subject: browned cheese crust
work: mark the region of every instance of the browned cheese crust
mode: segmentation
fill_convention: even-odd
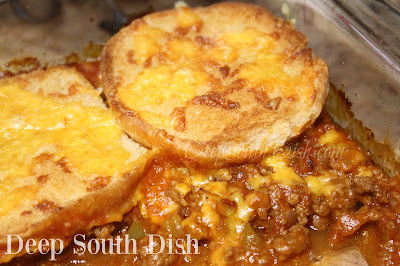
[[[296,136],[313,123],[320,113],[326,99],[328,70],[325,62],[308,48],[306,38],[289,23],[274,16],[263,7],[240,3],[220,3],[203,8],[182,8],[155,13],[134,21],[109,40],[104,49],[100,68],[106,94],[111,109],[116,113],[123,128],[138,142],[148,147],[164,148],[204,165],[214,166],[230,162],[240,162],[261,156],[281,146],[288,140]]]
[[[98,167],[74,164],[73,159],[82,159],[84,164],[92,162],[95,155],[88,149],[87,158],[80,156],[72,156],[67,152],[71,146],[77,153],[86,148],[81,145],[75,147],[72,142],[75,138],[70,133],[76,133],[96,141],[102,141],[103,136],[88,136],[92,129],[82,122],[82,127],[66,131],[62,131],[80,115],[85,116],[81,119],[102,119],[101,114],[107,115],[107,119],[101,120],[112,123],[113,119],[98,94],[87,80],[78,72],[72,68],[62,67],[53,67],[47,70],[38,70],[31,73],[0,80],[0,99],[3,105],[8,93],[10,102],[15,98],[15,104],[11,103],[9,107],[2,105],[2,112],[9,112],[10,119],[4,118],[2,113],[1,134],[2,156],[0,166],[0,242],[0,263],[7,262],[16,256],[23,256],[26,252],[25,247],[17,254],[7,254],[7,241],[6,234],[15,234],[20,236],[24,243],[31,238],[38,242],[41,238],[62,240],[66,246],[76,233],[85,233],[93,227],[121,220],[124,214],[133,207],[131,196],[143,173],[151,162],[154,154],[128,139],[121,130],[123,138],[115,140],[115,146],[126,152],[129,159],[123,171],[103,176],[101,171],[81,172]],[[61,157],[62,151],[62,138],[56,135],[57,129],[46,131],[46,127],[51,126],[50,118],[57,122],[59,111],[47,105],[48,101],[60,105],[59,114],[67,113],[65,126],[58,125],[59,131],[71,140],[70,146],[64,149],[65,154]],[[11,249],[14,253],[18,248],[18,238],[12,237]],[[35,142],[41,142],[47,133],[50,141],[40,145],[38,149],[34,148]],[[23,110],[31,103],[34,117],[32,118]],[[20,128],[21,123],[31,124],[33,130]],[[35,112],[36,108],[42,108],[44,121]],[[101,150],[97,154],[100,163],[107,165],[106,161],[102,162]],[[100,116],[90,117],[86,110],[92,111]],[[6,154],[9,145],[14,145],[15,149]],[[118,132],[118,128],[111,124],[110,128]],[[14,159],[10,157],[10,153],[15,152]],[[20,95],[32,97],[27,100]],[[41,107],[38,102],[46,105]],[[41,133],[40,137],[34,136]],[[123,160],[120,165],[125,165]],[[76,110],[75,114],[70,110]],[[52,137],[57,141],[51,141]]]

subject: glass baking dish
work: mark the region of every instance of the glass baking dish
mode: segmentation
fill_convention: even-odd
[[[254,0],[249,2],[265,6],[276,15],[283,17],[292,22],[296,28],[307,36],[310,47],[328,63],[330,75],[331,89],[326,109],[335,122],[345,128],[371,152],[373,158],[392,176],[400,170],[400,51],[400,21],[399,6],[396,2],[388,0],[384,1],[306,0]],[[159,0],[145,1],[121,0],[117,1],[81,0],[31,2],[27,1],[0,1],[0,27],[0,78],[2,70],[14,71],[12,60],[28,57],[34,57],[43,65],[61,64],[78,58],[90,60],[96,59],[103,43],[107,41],[120,26],[139,16],[154,11],[172,8],[176,2]],[[207,5],[216,1],[186,0],[190,6]],[[343,91],[348,99],[340,98],[341,94],[335,88]],[[382,144],[390,150],[382,150]],[[21,6],[12,6],[17,2]],[[358,124],[361,120],[364,127]],[[370,142],[370,138],[374,138],[374,142]]]

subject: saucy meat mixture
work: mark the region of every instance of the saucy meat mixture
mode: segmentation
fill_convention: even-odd
[[[391,265],[400,263],[400,187],[399,176],[391,178],[372,162],[367,152],[323,113],[318,120],[304,134],[273,153],[256,159],[251,163],[232,165],[217,170],[200,168],[189,162],[168,154],[159,154],[137,187],[134,198],[135,207],[125,215],[123,221],[94,229],[86,235],[86,243],[92,239],[113,239],[127,235],[131,241],[128,250],[132,251],[135,245],[135,254],[110,254],[110,243],[103,243],[105,252],[85,252],[76,245],[72,245],[56,258],[59,264],[71,263],[106,264],[168,265],[191,263],[195,265],[302,264],[318,263],[327,254],[355,247],[370,265]],[[32,257],[24,257],[13,260],[12,264],[36,263],[48,264],[49,256],[36,256],[32,262]],[[82,64],[79,68],[95,83],[96,66]],[[83,255],[73,254],[73,250],[80,250]],[[150,246],[150,234],[154,235]],[[148,254],[151,246],[154,254]],[[121,249],[126,249],[123,241]]]

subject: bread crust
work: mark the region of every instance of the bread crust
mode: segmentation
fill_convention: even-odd
[[[26,228],[12,232],[9,227],[2,227],[2,237],[6,234],[15,234],[21,237],[24,243],[29,239],[35,239],[36,243],[41,239],[60,239],[64,243],[64,248],[72,241],[75,234],[88,232],[91,228],[122,220],[124,214],[133,208],[134,204],[132,195],[140,179],[153,160],[155,153],[154,151],[149,151],[135,162],[135,166],[130,172],[125,174],[121,182],[115,183],[99,191],[94,192],[69,204],[61,209],[55,209],[51,214],[26,224]],[[25,248],[17,254],[7,254],[7,244],[5,236],[0,242],[0,263],[4,263],[8,262],[15,257],[26,254]],[[12,238],[11,246],[11,250],[18,250],[18,243],[16,238]],[[20,221],[13,221],[14,226]]]
[[[37,243],[41,238],[63,240],[64,247],[70,243],[76,233],[85,233],[94,227],[122,220],[123,215],[134,206],[132,195],[138,182],[153,160],[156,151],[149,151],[136,144],[136,146],[126,146],[138,148],[131,151],[136,159],[130,163],[131,168],[126,172],[110,177],[111,181],[107,184],[96,187],[91,191],[84,182],[86,177],[89,184],[93,176],[79,176],[78,172],[63,171],[61,163],[56,164],[50,159],[44,158],[39,170],[45,174],[38,177],[32,176],[35,181],[37,177],[38,183],[42,182],[40,177],[44,179],[43,184],[38,184],[43,192],[29,203],[32,207],[28,209],[24,207],[18,207],[11,212],[0,216],[0,263],[8,262],[14,257],[26,254],[25,247],[17,254],[7,254],[7,241],[6,234],[15,234],[21,237],[24,243],[29,239],[35,239]],[[77,101],[86,106],[98,106],[105,107],[100,97],[91,95],[84,97],[89,91],[94,89],[86,79],[78,72],[72,68],[60,66],[34,72],[10,78],[0,80],[0,86],[19,84],[25,89],[34,93],[47,95],[57,93],[57,98],[67,101]],[[29,177],[21,177],[22,185],[27,186],[31,185]],[[18,250],[18,240],[14,237],[11,244],[12,250]],[[71,86],[75,87],[76,91],[71,94]],[[52,83],[59,86],[51,87]],[[45,205],[38,205],[42,201]],[[56,192],[57,199],[53,198]],[[46,202],[50,204],[46,207]],[[45,209],[49,206],[53,208]]]
[[[193,104],[195,99],[185,102],[187,127],[182,131],[171,128],[158,127],[144,119],[138,111],[127,106],[120,97],[120,90],[134,80],[143,68],[140,64],[130,64],[125,61],[128,44],[134,43],[133,33],[144,23],[153,27],[160,27],[167,32],[176,30],[175,18],[179,11],[175,9],[151,14],[133,22],[108,41],[103,51],[100,68],[106,95],[110,106],[118,118],[122,126],[129,135],[144,146],[170,150],[176,154],[194,161],[204,166],[217,167],[227,163],[237,163],[259,158],[282,146],[288,140],[297,136],[318,117],[326,100],[328,72],[325,62],[319,56],[314,56],[311,49],[306,48],[307,42],[304,36],[295,30],[292,25],[280,18],[274,16],[263,7],[249,4],[228,2],[216,4],[203,8],[195,8],[193,12],[201,18],[203,22],[202,29],[198,31],[198,35],[213,36],[221,32],[242,31],[246,28],[251,27],[279,38],[277,50],[286,55],[297,64],[304,66],[314,76],[312,92],[306,100],[300,98],[291,103],[290,96],[285,95],[280,103],[280,110],[267,110],[260,108],[259,104],[265,106],[248,85],[243,86],[248,90],[242,93],[232,94],[226,97],[231,102],[237,102],[240,107],[233,110],[221,110],[225,108],[215,108],[214,99],[211,107],[199,104]],[[212,97],[209,90],[201,96]],[[217,90],[217,96],[221,96],[221,91]],[[204,100],[209,102],[209,97]]]

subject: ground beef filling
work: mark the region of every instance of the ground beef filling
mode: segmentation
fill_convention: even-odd
[[[368,154],[344,132],[323,115],[304,134],[273,153],[262,158],[257,163],[234,165],[218,170],[199,169],[184,161],[164,154],[158,157],[140,183],[135,194],[136,207],[124,217],[123,221],[105,229],[94,229],[92,237],[116,236],[126,234],[137,240],[138,255],[113,255],[113,260],[148,265],[164,265],[188,262],[200,265],[207,263],[219,265],[241,264],[293,264],[318,262],[328,252],[355,245],[370,265],[400,264],[400,237],[399,232],[400,214],[400,187],[399,176],[390,178],[372,162]],[[155,234],[174,239],[183,238],[187,235],[198,240],[200,254],[168,254],[168,249],[153,255],[146,254],[149,239],[144,234]],[[74,255],[66,251],[61,260],[67,261],[104,262],[110,263],[110,255]]]
[[[221,170],[206,170],[192,169],[188,163],[161,158],[156,162],[143,183],[137,189],[145,194],[138,202],[136,214],[145,218],[144,227],[151,223],[160,225],[158,232],[180,236],[188,233],[208,247],[207,255],[200,259],[217,264],[241,263],[246,264],[255,263],[262,264],[281,263],[305,259],[305,254],[313,246],[309,231],[324,231],[330,248],[340,247],[364,226],[368,224],[380,232],[379,249],[380,258],[368,262],[372,264],[388,261],[399,262],[399,236],[398,231],[400,200],[398,177],[390,178],[370,160],[369,155],[348,135],[326,118],[322,118],[303,135],[258,163],[231,166]],[[159,183],[161,179],[165,184],[158,192],[145,187]],[[147,203],[146,193],[163,200]],[[279,163],[268,163],[275,157],[279,158]],[[160,215],[165,204],[169,211]],[[318,256],[310,257],[310,262],[318,260]],[[130,218],[130,222],[139,219],[135,216]],[[297,175],[298,180],[290,175]],[[364,254],[367,259],[371,256]]]

